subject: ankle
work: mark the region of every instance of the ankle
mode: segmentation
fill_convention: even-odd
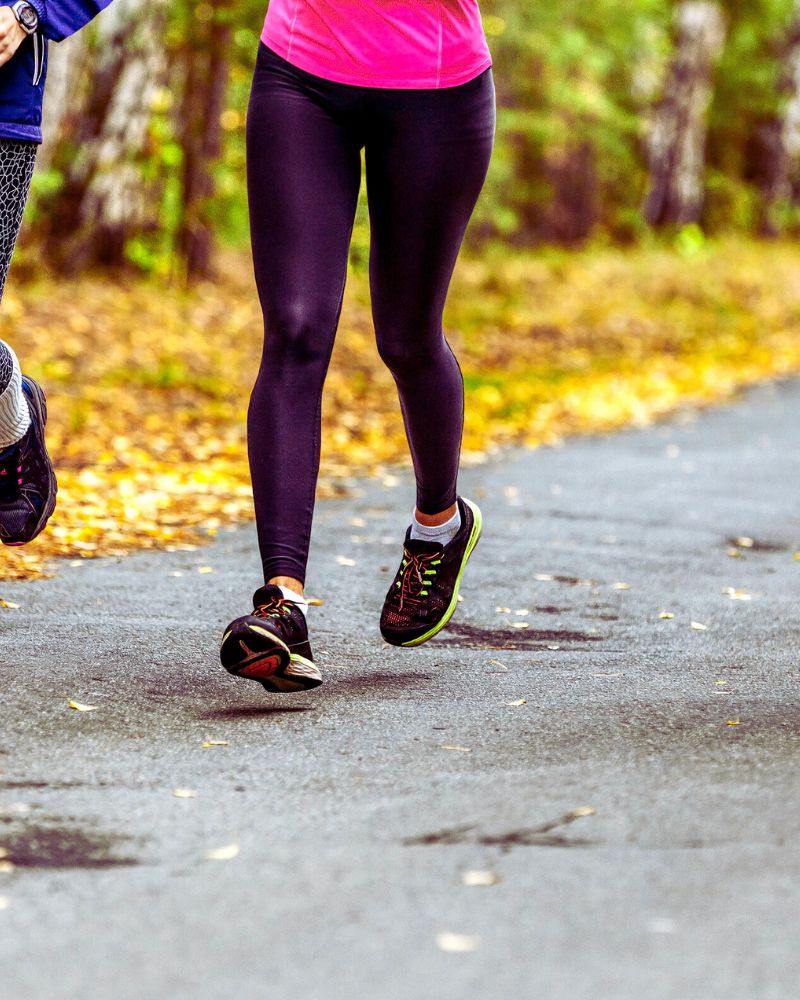
[[[299,579],[286,576],[277,576],[269,579],[267,583],[287,588],[304,599],[304,585]]]
[[[428,514],[420,512],[418,508],[415,508],[414,517],[418,524],[431,527],[438,526],[452,519],[458,510],[457,501],[444,511],[434,514]]]
[[[411,527],[410,538],[439,543],[443,545],[449,544],[458,533],[462,523],[460,512],[456,504],[454,512],[448,517],[433,524],[429,524],[421,521],[416,510],[414,514]]]
[[[0,451],[18,443],[26,433],[31,423],[30,411],[22,388],[21,373],[18,360],[12,349],[4,341],[0,341]]]

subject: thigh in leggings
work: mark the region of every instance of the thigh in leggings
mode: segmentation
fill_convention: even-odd
[[[397,388],[416,475],[416,505],[421,512],[435,515],[455,503],[464,409],[464,388],[460,367],[442,331],[442,315],[453,270],[467,226],[488,171],[495,131],[495,93],[491,67],[472,80],[457,87],[429,90],[372,92],[367,105],[373,104],[365,153],[371,232],[370,273],[372,307],[379,353],[392,372]]]
[[[248,446],[259,542],[265,579],[287,575],[304,582],[319,465],[321,398],[342,302],[350,241],[361,178],[360,140],[355,89],[338,87],[295,68],[261,44],[259,50],[246,122],[248,194],[255,275],[264,316],[264,350],[248,413]]]

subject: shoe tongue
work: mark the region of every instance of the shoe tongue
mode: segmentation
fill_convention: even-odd
[[[443,551],[443,547],[441,543],[427,540],[414,538],[404,542],[405,548],[413,554],[424,554],[437,553]]]

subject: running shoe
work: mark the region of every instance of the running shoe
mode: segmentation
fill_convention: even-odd
[[[473,501],[458,497],[457,502],[461,516],[461,526],[455,537],[446,545],[410,537],[411,526],[407,529],[401,563],[386,596],[380,620],[380,631],[386,641],[397,646],[416,646],[431,638],[447,624],[456,609],[461,578],[467,562],[481,535],[482,529],[482,513]]]
[[[308,638],[306,618],[298,604],[285,598],[279,586],[268,584],[256,591],[253,598],[254,608],[252,613],[236,619],[229,625],[223,636],[220,653],[222,665],[233,675],[259,681],[267,691],[286,693],[307,690],[322,684],[322,676],[314,661]]]
[[[0,539],[4,544],[12,546],[22,545],[32,540],[42,531],[55,508],[57,489],[56,476],[46,448],[44,430],[47,419],[45,393],[36,381],[24,374],[21,380],[22,388],[31,416],[30,426],[20,441],[0,452]]]

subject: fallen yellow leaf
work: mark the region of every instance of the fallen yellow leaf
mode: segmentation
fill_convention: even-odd
[[[80,703],[75,701],[69,701],[69,708],[79,712],[89,712],[97,710],[98,706],[89,705]]]
[[[518,707],[527,704],[527,699],[521,697],[520,699],[506,703],[510,707]]]
[[[207,851],[205,857],[209,860],[230,860],[239,855],[239,844],[233,843],[228,845]]]
[[[12,601],[8,601],[0,598],[0,607],[8,609],[19,609],[20,605]]]
[[[693,620],[690,624],[690,628],[694,630],[702,631],[703,630],[707,630],[708,626],[702,623]]]
[[[727,720],[726,725],[729,726],[738,726],[742,723],[741,722],[739,718],[738,718],[734,720]]]
[[[459,934],[448,932],[443,932],[436,935],[436,942],[439,949],[445,952],[460,953],[475,951],[479,947],[480,941],[479,937],[472,935]]]
[[[630,584],[623,582],[617,582],[613,584],[613,589],[620,590],[630,590]]]
[[[228,741],[220,740],[209,740],[211,741],[206,741],[201,744],[201,748],[207,748],[225,746],[229,745]]]
[[[674,613],[663,611],[659,615],[659,619],[674,619],[675,616]]]
[[[462,878],[464,885],[472,887],[483,886],[491,886],[496,884],[500,881],[499,877],[495,872],[487,870],[468,870],[463,873]]]
[[[751,595],[747,590],[739,588],[724,587],[721,592],[734,600],[751,600]]]

